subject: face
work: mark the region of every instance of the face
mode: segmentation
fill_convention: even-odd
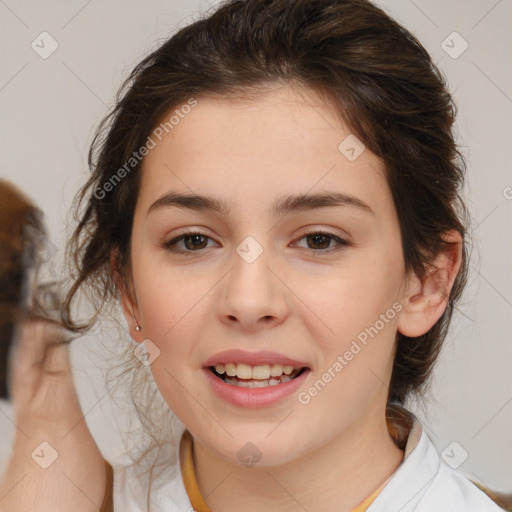
[[[381,161],[367,149],[362,149],[328,106],[312,93],[281,87],[247,100],[198,97],[196,106],[158,142],[145,158],[132,232],[132,302],[122,298],[128,324],[142,326],[141,333],[132,332],[137,342],[147,338],[160,351],[150,367],[164,399],[198,442],[226,460],[241,461],[244,449],[257,449],[266,465],[283,464],[309,454],[335,440],[368,430],[377,416],[383,417],[401,305],[409,284],[404,270],[399,225]],[[188,198],[178,196],[208,196],[212,201]]]

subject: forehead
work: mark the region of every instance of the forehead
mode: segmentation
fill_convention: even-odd
[[[166,191],[214,195],[240,207],[247,205],[258,206],[275,204],[275,199],[285,194],[297,194],[332,191],[358,196],[365,202],[384,207],[389,206],[390,196],[381,160],[362,145],[336,112],[333,106],[311,91],[282,86],[251,97],[196,97],[196,106],[182,110],[177,106],[163,117],[161,127],[174,114],[173,123],[155,140],[156,144],[143,161],[139,202],[147,208],[152,201]],[[346,148],[355,150],[347,153]]]

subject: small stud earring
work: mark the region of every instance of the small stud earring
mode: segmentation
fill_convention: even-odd
[[[135,329],[138,333],[139,332],[141,331],[141,326],[139,325],[137,325]]]

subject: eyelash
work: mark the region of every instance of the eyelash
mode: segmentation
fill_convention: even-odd
[[[317,230],[309,232],[302,235],[298,240],[314,235],[323,235],[335,241],[339,245],[329,249],[316,249],[304,248],[308,251],[315,255],[329,254],[341,250],[345,247],[350,245],[350,243],[332,233],[320,230]],[[190,231],[182,234],[175,238],[165,242],[162,244],[162,248],[171,252],[191,256],[197,252],[201,252],[202,248],[195,251],[176,249],[174,246],[180,241],[187,237],[198,235],[202,236],[208,239],[212,238],[203,233],[196,231]]]

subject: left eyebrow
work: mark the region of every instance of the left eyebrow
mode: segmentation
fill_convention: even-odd
[[[375,214],[368,204],[356,197],[342,193],[332,193],[302,194],[285,196],[281,198],[273,205],[272,210],[273,214],[277,216],[286,213],[297,211],[304,211],[328,207],[338,207],[343,206],[356,208],[368,213]]]
[[[316,194],[301,194],[284,196],[278,199],[272,206],[271,211],[276,217],[288,213],[298,211],[306,211],[320,208],[331,207],[338,207],[343,206],[356,208],[362,211],[375,215],[372,209],[363,201],[357,197],[341,193],[320,193]],[[188,209],[196,211],[209,211],[223,215],[227,215],[230,209],[225,201],[210,196],[195,194],[183,194],[174,192],[170,192],[163,195],[154,202],[149,207],[146,215],[153,211],[169,207],[175,207]]]

